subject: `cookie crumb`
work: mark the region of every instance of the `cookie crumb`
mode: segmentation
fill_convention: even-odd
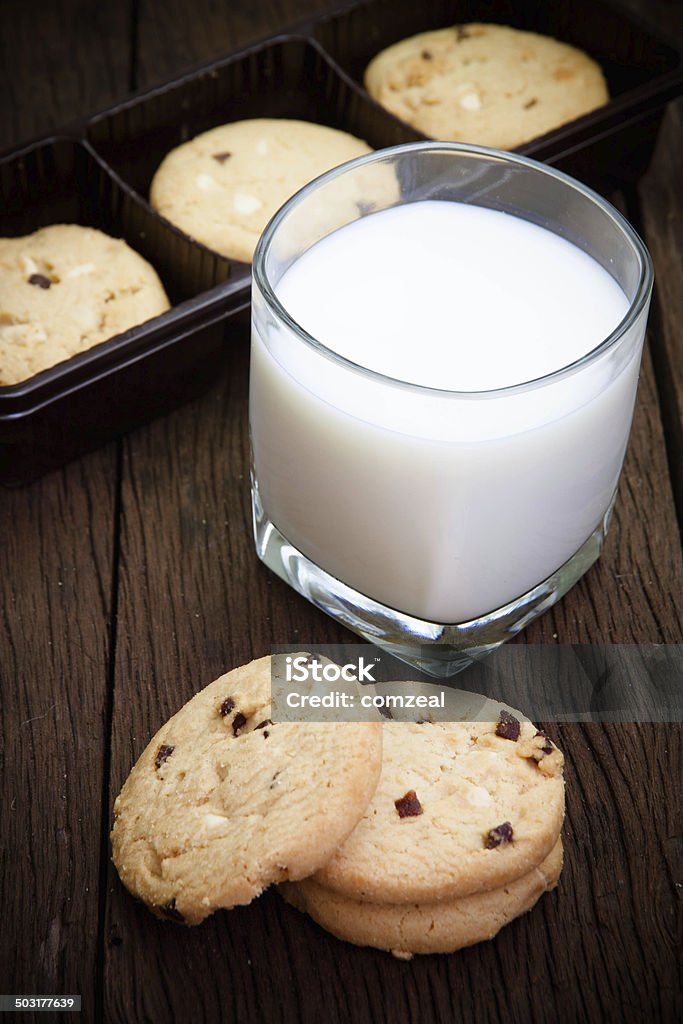
[[[163,744],[159,747],[154,763],[157,771],[161,766],[171,755],[175,749],[175,745]]]
[[[503,822],[502,824],[490,830],[484,837],[484,845],[486,849],[493,849],[505,843],[513,842],[513,829],[510,822]]]
[[[538,99],[536,98],[532,98],[524,104],[524,109],[529,109],[536,105],[538,103]]]
[[[400,798],[395,801],[395,806],[400,818],[418,816],[423,813],[423,808],[414,790],[409,790]]]
[[[517,718],[505,710],[501,710],[499,720],[495,731],[497,736],[516,742],[519,738],[520,734],[520,723]]]
[[[233,710],[235,706],[235,700],[231,697],[227,697],[220,706],[219,711],[221,717],[225,717]]]

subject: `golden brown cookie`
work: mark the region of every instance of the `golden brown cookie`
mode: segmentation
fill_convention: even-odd
[[[158,914],[194,925],[218,908],[248,903],[272,882],[306,877],[323,865],[354,828],[372,797],[381,769],[382,727],[377,723],[274,724],[270,721],[271,659],[263,658],[229,672],[202,690],[162,727],[139,758],[114,805],[115,820],[112,834],[113,860],[126,887]]]
[[[150,203],[164,216],[188,235],[228,258],[249,262],[262,231],[276,210],[298,190],[318,175],[355,157],[372,152],[366,143],[342,131],[310,122],[263,118],[230,123],[201,134],[168,154],[155,174],[150,191]]]
[[[553,743],[531,723],[501,709],[498,722],[410,723],[385,723],[383,730],[383,755],[380,781],[366,811],[351,835],[313,879],[320,885],[352,899],[381,903],[423,903],[458,898],[500,887],[530,872],[547,857],[559,838],[564,813],[563,756]]]
[[[419,904],[391,904],[371,903],[350,899],[323,887],[311,879],[280,885],[279,890],[286,900],[298,909],[309,914],[318,924],[339,938],[359,945],[388,950],[401,959],[410,959],[413,954],[448,953],[493,938],[501,928],[533,907],[543,892],[555,888],[562,868],[562,844],[559,840],[544,861],[526,874],[504,886],[458,899]]]
[[[499,25],[472,23],[420,34],[397,43],[378,54],[365,69],[365,85],[371,96],[396,116],[432,138],[511,149],[595,109],[608,101],[607,87],[600,67],[584,52],[552,38]]]
[[[122,240],[111,237],[95,229],[73,224],[56,224],[41,229],[28,236],[0,239],[0,386],[17,383],[150,319],[169,309],[169,302],[154,268]]]

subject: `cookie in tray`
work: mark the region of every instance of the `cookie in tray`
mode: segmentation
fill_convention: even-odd
[[[22,237],[0,238],[0,385],[15,384],[148,320],[169,309],[168,298],[154,268],[121,239],[111,237],[99,230],[74,224],[53,224]]]
[[[201,134],[170,152],[160,165],[151,183],[150,202],[158,212],[188,235],[225,257],[243,262],[250,262],[259,237],[272,215],[292,195],[315,177],[347,160],[372,152],[365,142],[345,132],[316,123],[284,119],[257,118],[223,125]]]
[[[400,41],[375,56],[365,71],[365,86],[372,97],[393,114],[431,138],[511,149],[546,133],[606,103],[609,97],[602,69],[583,51],[547,36],[494,24],[473,23],[422,33]]]

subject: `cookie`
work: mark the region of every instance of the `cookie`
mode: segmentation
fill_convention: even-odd
[[[56,224],[41,229],[28,236],[0,239],[0,385],[15,384],[152,318],[170,308],[167,297],[154,268],[123,241],[109,236],[95,229],[72,224]]]
[[[350,898],[380,903],[422,903],[459,898],[505,885],[531,871],[547,857],[558,839],[564,814],[563,756],[552,742],[531,724],[501,710],[498,722],[448,723],[385,723],[383,730],[383,759],[380,780],[368,808],[353,833],[314,878],[317,883]]]
[[[431,138],[477,144],[509,150],[591,111],[609,101],[607,87],[600,67],[584,52],[552,38],[499,25],[473,23],[420,34],[401,41],[377,54],[365,71],[365,85],[370,95],[393,114]]]
[[[373,794],[381,769],[382,727],[376,723],[274,724],[270,721],[271,659],[263,658],[222,676],[197,694],[162,727],[139,758],[114,805],[115,820],[112,835],[113,860],[126,887],[158,914],[194,925],[218,908],[248,903],[272,882],[303,878],[321,867],[354,828]]]
[[[317,923],[337,937],[357,945],[368,946],[390,951],[399,958],[408,959],[414,954],[449,953],[494,937],[503,926],[532,908],[543,892],[555,888],[561,872],[563,858],[562,843],[558,841],[543,862],[526,874],[502,887],[458,899],[419,904],[392,904],[368,903],[347,898],[321,886],[311,879],[280,885],[279,890],[286,900],[299,910],[308,913]]]
[[[204,133],[169,153],[156,172],[150,190],[150,203],[161,214],[187,234],[224,256],[239,261],[250,262],[258,239],[271,217],[286,200],[315,177],[340,164],[371,151],[366,143],[347,133],[315,123],[278,119],[255,119],[226,124]]]

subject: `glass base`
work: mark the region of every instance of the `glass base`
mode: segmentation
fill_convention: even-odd
[[[614,501],[614,495],[602,520],[578,551],[553,574],[531,590],[500,608],[470,621],[456,624],[432,623],[392,609],[356,591],[319,567],[287,541],[263,510],[256,483],[252,480],[252,505],[255,546],[260,560],[310,602],[347,627],[404,662],[430,675],[443,678],[453,676],[491,652],[515,635],[555,604],[586,572],[599,557],[607,531]]]

